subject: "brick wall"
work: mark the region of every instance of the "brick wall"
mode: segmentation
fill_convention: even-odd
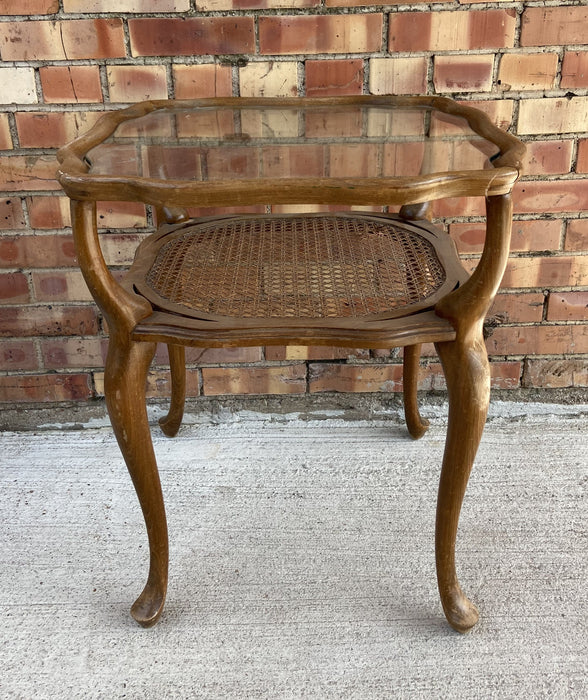
[[[527,175],[516,187],[513,247],[504,284],[490,317],[488,344],[495,388],[587,386],[588,221],[588,8],[582,0],[547,2],[390,0],[389,5],[357,0],[1,0],[0,35],[0,402],[83,400],[102,393],[106,338],[103,320],[92,303],[76,265],[67,204],[54,179],[56,148],[93,124],[103,109],[148,98],[230,95],[323,95],[368,93],[447,94],[472,102],[528,143]],[[387,392],[401,389],[400,352],[293,348],[189,350],[189,393],[209,395],[346,391]],[[153,227],[152,213],[138,204],[103,203],[98,216],[108,263],[122,269],[131,259],[135,244]],[[481,201],[444,201],[435,211],[463,253],[466,265],[473,266],[482,246]],[[166,395],[169,390],[165,349],[160,350],[150,378],[150,394]],[[422,388],[442,388],[442,376],[432,348],[427,347],[422,372]]]

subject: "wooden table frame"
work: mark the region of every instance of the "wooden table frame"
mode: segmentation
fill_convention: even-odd
[[[509,252],[512,213],[511,190],[519,175],[524,146],[519,140],[495,127],[481,111],[439,97],[363,97],[309,99],[282,99],[232,98],[186,102],[153,101],[106,114],[90,131],[59,151],[59,181],[71,200],[72,224],[79,264],[90,291],[108,323],[110,338],[105,373],[105,395],[111,421],[143,510],[150,546],[150,567],[146,586],[132,607],[132,615],[142,626],[154,625],[161,614],[167,590],[168,542],[165,509],[145,404],[145,379],[158,342],[166,342],[170,351],[172,394],[170,412],[161,422],[165,434],[175,435],[181,422],[185,393],[184,346],[218,347],[256,345],[333,345],[371,348],[404,347],[404,390],[407,424],[412,437],[420,437],[428,427],[420,416],[416,402],[420,344],[434,341],[446,377],[449,403],[448,429],[438,492],[435,542],[438,585],[444,612],[451,626],[463,633],[476,623],[479,613],[460,587],[455,568],[455,542],[461,505],[486,418],[489,400],[490,372],[482,331],[483,322],[502,279]],[[424,218],[427,203],[443,197],[484,196],[486,204],[487,226],[483,254],[473,274],[431,308],[409,316],[370,324],[350,323],[311,324],[270,320],[262,324],[252,322],[207,324],[159,311],[135,291],[130,281],[117,282],[106,265],[99,243],[96,214],[96,201],[137,201],[155,206],[159,221],[178,222],[186,218],[184,206],[242,206],[263,204],[401,205],[400,216],[412,222]],[[92,173],[85,158],[88,151],[104,141],[122,122],[180,104],[195,109],[212,106],[237,108],[248,105],[295,107],[314,104],[335,108],[347,105],[425,107],[465,118],[472,130],[501,149],[492,169],[438,173],[407,177],[373,178],[293,178],[282,181],[258,179],[254,187],[245,179],[209,182],[182,181]]]

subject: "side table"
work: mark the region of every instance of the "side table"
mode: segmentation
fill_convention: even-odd
[[[91,292],[108,323],[110,338],[105,371],[105,393],[110,419],[141,504],[149,537],[150,565],[146,586],[132,607],[132,616],[143,626],[153,625],[162,613],[167,589],[168,543],[165,509],[145,405],[146,375],[158,342],[168,344],[172,385],[171,407],[160,427],[171,437],[180,429],[185,396],[185,346],[226,347],[253,345],[330,345],[371,348],[404,347],[404,398],[408,431],[417,439],[428,429],[417,408],[417,377],[421,343],[434,342],[446,377],[449,402],[448,430],[438,492],[435,545],[439,593],[449,625],[462,632],[475,625],[479,613],[460,587],[455,570],[455,543],[461,504],[485,422],[489,398],[489,367],[481,327],[500,283],[508,258],[512,210],[511,193],[525,148],[519,140],[495,127],[482,112],[442,97],[361,97],[318,99],[222,99],[146,102],[105,114],[90,131],[59,151],[59,181],[71,200],[72,224],[80,267]],[[133,265],[122,282],[116,281],[105,263],[98,236],[95,204],[99,201],[138,201],[153,207],[160,228],[139,245]],[[427,220],[428,203],[448,197],[485,197],[487,226],[483,252],[474,273],[466,274],[450,236]],[[230,207],[233,212],[254,207],[254,212],[191,218],[189,208]],[[319,205],[313,213],[292,213],[290,205]]]

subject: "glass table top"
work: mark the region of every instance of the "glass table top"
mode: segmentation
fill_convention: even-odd
[[[524,145],[513,136],[495,127],[483,112],[443,97],[356,96],[333,98],[217,98],[186,101],[166,100],[138,103],[127,108],[105,112],[92,129],[59,150],[59,182],[71,199],[139,201],[157,206],[233,206],[288,204],[314,205],[400,205],[426,202],[445,197],[502,195],[510,192],[520,172]]]
[[[86,153],[85,160],[90,167],[88,174],[136,177],[197,182],[237,179],[330,178],[363,178],[406,177],[455,171],[492,169],[490,159],[501,151],[499,147],[475,132],[464,117],[442,112],[429,106],[396,106],[367,104],[309,105],[192,106],[170,103],[170,105],[118,124],[113,133]]]

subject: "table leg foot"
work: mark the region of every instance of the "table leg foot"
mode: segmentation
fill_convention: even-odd
[[[145,402],[145,392],[147,372],[155,350],[155,343],[135,343],[113,331],[111,335],[105,369],[105,396],[111,422],[127,467],[132,479],[142,510],[147,530],[150,555],[149,575],[145,588],[132,607],[131,614],[142,626],[151,626],[158,620],[163,607],[167,588],[168,566],[168,542],[166,518],[162,492],[152,443]]]
[[[469,477],[482,434],[488,409],[490,382],[489,364],[479,323],[454,341],[436,344],[447,382],[449,403],[448,429],[438,493],[435,542],[438,585],[443,608],[449,624],[458,631],[465,632],[478,621],[478,611],[461,589],[456,572],[455,561],[455,546],[460,512]]]
[[[406,346],[403,352],[403,395],[405,419],[409,433],[415,440],[423,436],[429,427],[429,421],[420,415],[417,398],[419,365],[421,347],[421,343],[416,345]]]
[[[185,347],[180,345],[168,344],[168,351],[170,364],[171,382],[171,394],[170,407],[167,415],[163,417],[159,420],[159,425],[166,436],[173,437],[178,433],[182,420],[184,412],[186,388]]]
[[[465,633],[471,629],[478,621],[479,617],[479,613],[477,608],[463,592],[458,584],[456,588],[446,594],[443,604],[444,612],[448,622],[452,628],[461,633]]]
[[[131,608],[131,615],[140,626],[147,628],[154,626],[159,619],[162,613],[165,601],[165,586],[162,587],[161,582],[148,580],[144,589]]]

